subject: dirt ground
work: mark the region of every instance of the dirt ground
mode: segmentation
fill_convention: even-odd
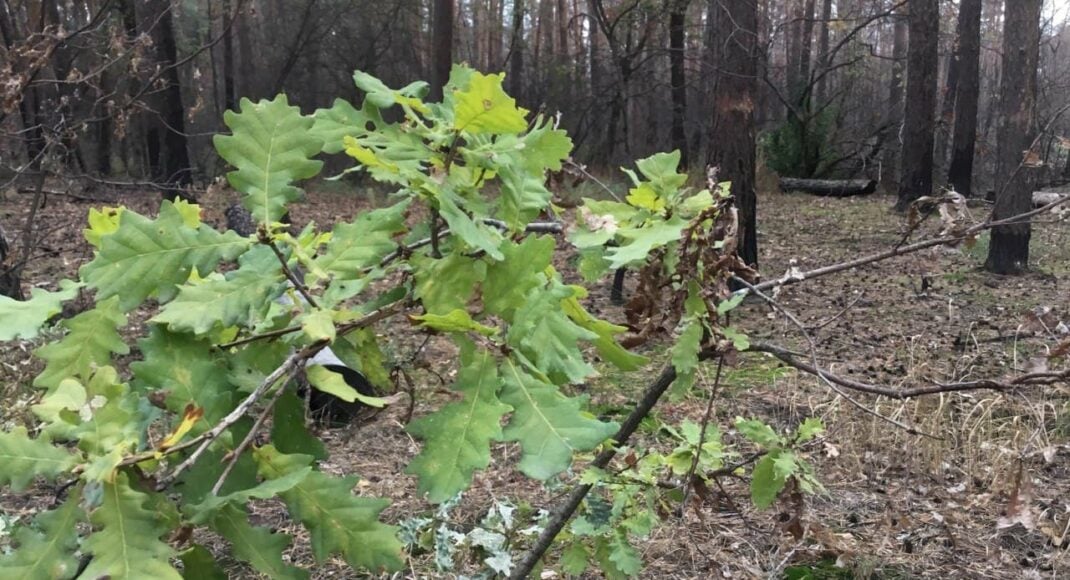
[[[786,431],[808,416],[821,416],[829,430],[808,454],[828,492],[807,499],[804,517],[808,533],[799,541],[783,529],[780,509],[751,509],[746,478],[725,477],[711,500],[679,517],[669,515],[649,537],[639,542],[649,578],[1052,578],[1070,577],[1070,384],[1010,392],[979,391],[896,402],[858,394],[860,403],[935,437],[913,435],[859,410],[812,377],[785,368],[765,355],[749,354],[728,370],[714,402],[714,419],[732,442],[731,421],[738,416],[761,418]],[[815,332],[824,361],[835,372],[872,383],[900,386],[1006,376],[1025,368],[1054,340],[1030,323],[1029,312],[1049,307],[1048,320],[1070,321],[1070,223],[1039,224],[1034,230],[1031,259],[1035,271],[1020,277],[997,277],[978,270],[986,252],[986,237],[972,248],[938,248],[784,288],[777,298],[806,324],[821,327]],[[885,249],[901,241],[905,220],[889,210],[893,200],[880,195],[840,200],[771,192],[759,198],[760,267],[765,277],[779,277],[792,265],[804,270]],[[398,405],[349,428],[324,432],[332,453],[323,470],[362,476],[357,493],[391,499],[385,518],[393,522],[435,511],[415,493],[415,481],[401,472],[420,448],[404,430],[405,405]],[[96,192],[94,201],[50,194],[41,215],[42,240],[25,275],[26,283],[51,288],[92,256],[81,234],[88,207],[120,202],[142,212],[153,212],[158,199],[151,194]],[[551,508],[571,482],[549,490],[516,472],[517,448],[499,444],[490,470],[480,473],[451,518],[459,530],[476,523],[497,499],[539,508]],[[623,377],[608,370],[585,388],[596,410],[618,421],[667,359],[664,343],[642,347],[653,361],[642,375]],[[26,416],[33,394],[28,385],[40,365],[28,355],[35,344],[15,343],[0,349],[0,372],[6,429]],[[424,367],[412,371],[418,385],[415,415],[436,408],[451,374],[449,345],[436,339],[423,350]],[[321,191],[293,210],[295,222],[327,225],[381,201],[381,196],[355,197]],[[794,325],[759,301],[747,301],[735,317],[752,337],[799,348],[803,345]],[[280,503],[255,505],[255,522],[296,536],[289,558],[309,566],[313,560],[304,532],[288,519]],[[654,412],[657,420],[670,425],[702,419],[709,382],[701,382],[690,396],[662,402]],[[406,324],[379,327],[395,360],[404,360],[423,339]],[[31,196],[9,192],[0,201],[0,221],[17,237]],[[0,509],[9,519],[32,512],[34,495],[0,494]],[[607,283],[592,291],[587,307],[611,321],[624,319],[620,309],[609,305]],[[438,577],[429,554],[413,556],[406,577]],[[221,223],[226,194],[215,192],[205,198],[207,222]],[[340,560],[315,566],[314,578],[355,577]],[[641,431],[634,445],[663,448],[672,446],[651,431]],[[998,527],[1010,509],[1027,524]],[[254,576],[233,562],[229,570],[237,577]],[[555,578],[556,554],[543,572]],[[571,263],[563,240],[561,268]],[[972,209],[981,220],[987,209]]]

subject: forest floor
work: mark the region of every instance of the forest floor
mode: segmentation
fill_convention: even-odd
[[[794,371],[763,355],[750,354],[727,369],[713,404],[713,419],[730,442],[739,442],[730,425],[736,416],[761,418],[786,432],[810,415],[822,418],[828,429],[807,453],[827,491],[807,498],[803,518],[807,533],[799,540],[785,529],[783,505],[759,512],[750,506],[747,479],[735,476],[721,478],[719,488],[680,517],[668,512],[650,536],[637,542],[648,578],[1053,578],[1070,576],[1070,384],[1010,392],[981,391],[898,401],[858,395],[862,404],[938,438],[915,435],[857,409],[814,378]],[[1034,228],[1031,259],[1035,270],[1021,277],[999,277],[981,272],[987,237],[971,248],[938,248],[783,288],[777,299],[815,330],[820,353],[835,372],[869,382],[899,387],[989,377],[1002,378],[1031,365],[1053,341],[1031,313],[1043,311],[1046,324],[1070,323],[1070,228],[1065,221]],[[771,192],[760,196],[760,263],[766,278],[780,277],[792,264],[803,270],[886,249],[901,241],[905,219],[889,210],[893,200],[879,195],[841,200]],[[359,425],[323,433],[332,453],[323,470],[362,476],[357,493],[390,499],[384,518],[394,523],[418,516],[434,516],[434,507],[416,495],[415,480],[401,472],[420,447],[404,430],[405,404],[365,418]],[[549,489],[515,471],[516,447],[498,445],[491,468],[478,474],[462,502],[447,515],[451,526],[463,533],[477,523],[496,502],[550,509],[573,482],[569,479]],[[40,215],[44,237],[25,275],[27,283],[52,288],[59,278],[71,276],[92,255],[81,234],[87,209],[102,203],[52,195]],[[653,359],[644,375],[624,377],[608,369],[585,387],[594,411],[619,421],[667,359],[666,345],[647,345],[641,350]],[[5,428],[25,415],[33,395],[28,385],[41,366],[29,356],[33,343],[0,349],[0,366]],[[702,380],[690,395],[661,403],[632,446],[670,450],[674,445],[659,427],[704,417],[710,380]],[[442,403],[454,353],[436,338],[423,351],[424,368],[413,371],[419,387],[416,417]],[[734,314],[736,323],[755,338],[802,348],[796,327],[760,301],[748,301]],[[321,191],[292,211],[298,226],[311,219],[325,226],[375,202]],[[289,555],[297,563],[314,566],[305,532],[288,518],[282,505],[269,502],[254,507],[256,522],[298,537]],[[402,361],[424,340],[410,325],[398,323],[376,329],[391,340],[390,354]],[[31,196],[11,193],[0,201],[0,220],[16,235]],[[587,308],[610,321],[624,320],[620,308],[608,304],[608,282],[592,291]],[[34,509],[33,498],[2,494],[0,510],[10,520]],[[100,195],[145,213],[155,211],[155,195]],[[454,576],[435,571],[432,554],[411,557],[409,577]],[[343,562],[334,560],[315,566],[314,577],[353,577]],[[206,199],[206,221],[220,223],[225,199]],[[478,570],[475,554],[458,554],[460,569]],[[561,577],[554,554],[542,577]],[[563,242],[559,268],[569,274],[570,258]],[[230,570],[238,577],[251,574],[235,563]],[[141,317],[127,331],[138,334]],[[980,220],[988,210],[972,209]],[[917,236],[934,233],[928,225]]]

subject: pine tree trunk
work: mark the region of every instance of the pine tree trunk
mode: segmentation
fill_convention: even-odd
[[[686,0],[675,0],[670,13],[669,34],[669,48],[672,103],[672,119],[671,134],[672,148],[681,151],[681,167],[686,170],[689,163],[689,153],[685,125],[687,113],[687,87],[685,73],[685,23],[687,4]]]
[[[897,209],[904,212],[913,201],[932,193],[935,107],[936,102],[939,19],[939,0],[913,0],[910,4],[908,60],[906,102],[904,113],[903,144],[901,158],[901,180],[899,186]]]
[[[822,73],[828,69],[829,65],[829,52],[830,22],[832,15],[832,0],[823,0],[821,19],[822,19],[818,46],[818,74],[822,75],[817,85],[816,92],[817,96],[816,101],[819,105],[825,103],[827,99],[827,87],[828,75]]]
[[[524,10],[524,0],[513,0],[512,28],[509,52],[509,86],[511,95],[523,103],[523,59],[525,47],[523,24]]]
[[[898,169],[899,165],[898,161],[901,150],[901,132],[903,117],[903,85],[907,47],[908,16],[905,12],[906,8],[900,8],[898,13],[894,16],[893,33],[893,58],[891,79],[889,87],[888,116],[888,130],[892,133],[891,144],[885,148],[882,160],[881,180],[886,190],[890,191],[898,187],[899,179]]]
[[[954,128],[952,142],[951,159],[948,170],[948,183],[957,192],[968,197],[972,195],[972,178],[976,140],[979,90],[980,30],[981,26],[982,0],[961,0],[958,27],[958,45],[957,56],[959,67],[959,76],[957,88],[954,98]]]
[[[997,194],[992,219],[996,220],[1005,219],[1029,211],[1032,206],[1033,187],[1038,171],[1024,162],[1023,152],[1031,150],[1036,133],[1033,117],[1036,99],[1042,0],[1006,0],[1002,61],[1002,78],[1000,92],[1000,114],[998,130],[997,173]],[[997,227],[992,230],[987,261],[985,267],[988,271],[999,274],[1015,274],[1023,272],[1028,266],[1031,223],[1025,222]]]
[[[140,31],[152,39],[156,64],[164,71],[160,78],[165,87],[153,97],[155,113],[148,118],[146,135],[151,172],[155,181],[163,187],[165,198],[190,198],[184,189],[192,183],[192,170],[188,152],[185,128],[185,116],[177,67],[177,49],[172,15],[173,3],[169,0],[147,0],[137,4],[137,13]]]
[[[720,168],[719,180],[731,182],[731,191],[739,211],[740,256],[749,264],[757,267],[758,255],[756,230],[755,155],[755,136],[754,113],[757,89],[757,3],[752,0],[719,0],[716,9],[719,13],[715,19],[717,26],[715,38],[733,38],[732,42],[724,43],[717,69],[718,73],[710,156],[707,162]]]
[[[433,0],[432,31],[432,65],[430,89],[428,99],[433,102],[438,102],[442,100],[444,87],[448,80],[452,64],[453,38],[454,0]]]

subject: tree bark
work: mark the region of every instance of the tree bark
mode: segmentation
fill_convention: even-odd
[[[448,80],[452,61],[454,6],[454,0],[433,0],[432,29],[432,65],[429,100],[433,102],[442,101],[444,88]]]
[[[901,133],[903,117],[903,85],[907,47],[908,20],[907,9],[903,6],[893,18],[893,58],[891,79],[889,87],[888,116],[889,131],[894,133],[893,138],[888,140],[890,144],[885,148],[882,160],[881,180],[886,190],[890,191],[898,187],[899,179],[898,171],[899,165],[899,155],[901,151]]]
[[[165,71],[159,78],[165,85],[153,98],[156,111],[148,121],[146,135],[150,166],[153,179],[164,188],[164,197],[189,199],[183,189],[192,183],[192,172],[185,129],[185,116],[177,67],[177,49],[172,14],[172,0],[146,0],[136,5],[140,31],[152,38],[156,65]]]
[[[671,80],[672,106],[672,119],[671,134],[672,148],[681,151],[681,166],[684,171],[689,167],[689,153],[685,125],[687,113],[687,88],[685,72],[685,20],[688,0],[674,0],[670,13],[669,34],[669,49]]]
[[[731,182],[731,191],[739,211],[740,233],[739,254],[749,264],[756,267],[758,262],[756,227],[757,199],[755,189],[755,134],[754,115],[757,87],[757,0],[721,0],[716,7],[716,38],[725,39],[717,72],[713,127],[708,163],[720,168],[719,179]]]
[[[832,16],[832,0],[823,0],[820,33],[818,45],[818,56],[817,60],[818,72],[821,76],[818,82],[816,90],[816,101],[819,105],[825,103],[827,98],[827,89],[828,75],[822,73],[828,69],[830,63],[829,56],[830,21]]]
[[[907,95],[904,113],[903,145],[901,157],[901,180],[899,185],[897,209],[904,212],[913,201],[932,193],[935,107],[937,87],[937,74],[939,19],[939,0],[913,0],[910,7],[907,82]]]
[[[511,96],[522,102],[523,86],[523,55],[525,47],[523,24],[524,12],[524,0],[514,0],[513,5],[511,40],[509,50],[509,87]]]
[[[1033,117],[1036,99],[1042,0],[1005,0],[1002,76],[1000,92],[1000,112],[997,144],[997,195],[992,218],[997,221],[1031,210],[1032,192],[1037,170],[1024,161],[1031,150],[1036,133]],[[988,257],[985,266],[988,271],[999,274],[1019,274],[1028,267],[1031,224],[1026,222],[997,227],[991,233]]]
[[[958,25],[958,44],[956,53],[959,69],[959,77],[956,92],[954,96],[954,125],[951,158],[948,170],[948,183],[957,192],[968,197],[972,196],[972,178],[976,137],[980,78],[979,73],[980,39],[982,7],[982,0],[961,0]]]
[[[810,80],[814,22],[815,0],[805,0],[802,17],[801,32],[798,80],[799,86],[797,90],[800,100],[809,97],[808,92]]]
[[[862,179],[850,180],[805,179],[782,177],[779,181],[780,189],[785,192],[798,191],[821,196],[844,197],[874,193],[877,185],[875,181]]]

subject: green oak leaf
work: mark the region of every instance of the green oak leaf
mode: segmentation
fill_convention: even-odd
[[[490,230],[488,226],[476,223],[460,206],[461,198],[448,190],[441,190],[436,197],[441,215],[449,226],[451,234],[459,238],[471,247],[484,251],[495,260],[502,260],[503,256],[498,247],[501,243],[501,239],[497,232]]]
[[[60,280],[60,290],[51,292],[36,288],[31,289],[31,299],[24,301],[18,301],[6,296],[0,296],[0,341],[12,340],[16,338],[31,339],[37,336],[39,329],[52,317],[62,310],[62,303],[75,297],[81,284],[68,280]]]
[[[455,116],[454,125],[458,130],[474,134],[489,133],[502,134],[519,133],[527,129],[526,111],[517,107],[515,100],[507,95],[502,86],[505,74],[491,74],[487,75],[477,72],[473,72],[465,89],[453,94]]]
[[[675,195],[678,191],[687,181],[687,175],[677,172],[681,157],[680,151],[677,150],[669,153],[661,152],[636,162],[636,166],[660,195],[668,197]]]
[[[148,337],[138,342],[143,359],[130,364],[135,377],[134,388],[143,393],[156,391],[166,393],[165,404],[169,411],[181,415],[188,404],[193,404],[204,410],[204,415],[195,428],[196,432],[208,428],[229,412],[233,405],[235,393],[228,380],[227,361],[209,342],[197,338],[189,334],[172,332],[160,325],[151,325]]]
[[[627,331],[626,327],[616,325],[597,318],[585,310],[579,301],[578,289],[576,294],[562,300],[561,305],[566,315],[579,326],[598,335],[592,341],[599,355],[605,360],[622,370],[629,371],[637,370],[648,362],[648,358],[631,352],[618,344],[614,337]]]
[[[595,369],[586,362],[578,344],[580,340],[591,341],[599,339],[597,334],[580,326],[568,318],[562,309],[561,302],[573,296],[574,289],[554,281],[548,289],[536,289],[530,292],[523,306],[516,310],[508,335],[508,343],[521,349],[527,357],[533,361],[539,369],[557,382],[564,381],[581,382],[595,373]]]
[[[389,504],[385,499],[357,497],[350,493],[357,481],[356,477],[335,478],[314,470],[294,487],[280,494],[292,517],[303,524],[311,534],[312,550],[317,562],[322,562],[331,554],[341,554],[351,566],[372,571],[401,569],[403,563],[402,546],[396,535],[396,528],[378,522],[379,513]],[[254,453],[259,465],[260,474],[267,479],[276,479],[309,465],[313,458],[305,455],[283,455],[270,445],[257,449]]]
[[[212,495],[208,496],[201,502],[193,505],[189,505],[185,510],[189,516],[190,523],[201,525],[213,519],[218,511],[225,506],[240,506],[248,503],[254,499],[270,499],[282,492],[290,489],[299,483],[312,471],[312,466],[301,469],[296,469],[280,478],[262,482],[253,487],[233,492],[222,496]]]
[[[365,269],[379,264],[381,260],[398,247],[393,240],[393,236],[405,230],[404,219],[408,201],[363,213],[352,223],[341,223],[334,227],[332,236],[323,255],[316,259],[316,265],[324,270],[342,278],[353,279],[362,277]]]
[[[786,484],[786,479],[779,475],[775,465],[777,459],[768,453],[760,459],[755,466],[752,473],[751,490],[752,503],[760,509],[765,509],[772,505]]]
[[[181,212],[169,201],[163,201],[158,219],[152,220],[129,210],[122,213],[118,230],[102,239],[101,247],[92,261],[80,269],[81,276],[88,286],[97,290],[97,300],[102,301],[112,296],[119,296],[121,310],[128,311],[137,307],[154,292],[162,303],[168,301],[177,294],[178,286],[187,281],[192,271],[211,272],[221,260],[231,260],[247,250],[251,241],[231,231],[221,233],[202,224],[194,228],[187,225]]]
[[[500,247],[503,257],[500,261],[492,262],[487,266],[486,277],[482,290],[484,306],[489,313],[510,318],[515,311],[526,303],[528,294],[535,288],[547,282],[544,271],[550,266],[555,245],[554,239],[550,236],[528,236],[519,244],[510,240],[502,243]]]
[[[500,193],[500,216],[513,231],[521,230],[542,211],[550,205],[552,194],[546,187],[541,173],[532,173],[521,167],[516,167],[509,165],[502,165],[497,173],[501,182]]]
[[[182,285],[177,297],[166,305],[151,321],[166,324],[172,330],[205,334],[218,324],[224,327],[239,326],[250,327],[263,318],[272,302],[286,290],[285,278],[280,269],[266,270],[256,265],[254,254],[273,254],[266,246],[258,246],[241,256],[242,267],[224,275],[216,273],[197,283]]]
[[[340,153],[343,149],[343,139],[347,136],[351,137],[364,133],[370,120],[367,114],[362,110],[358,110],[345,99],[335,99],[330,108],[317,109],[313,115],[314,122],[309,132],[323,142],[322,151],[331,154]]]
[[[562,167],[562,162],[569,157],[573,144],[566,131],[558,129],[554,129],[551,121],[540,116],[536,121],[535,125],[521,140],[523,147],[521,154],[524,166],[528,172],[541,175],[545,171],[560,171]]]
[[[182,579],[169,560],[174,554],[172,548],[159,538],[170,530],[153,510],[146,508],[151,496],[131,489],[126,473],[119,473],[113,482],[103,482],[102,503],[90,515],[90,520],[96,530],[86,538],[82,548],[94,556],[83,574],[85,578],[151,578],[155,580]]]
[[[701,320],[693,318],[689,320],[671,350],[672,354],[671,361],[678,374],[673,388],[675,393],[685,393],[693,386],[696,370],[699,364],[699,355],[701,351],[704,326]]]
[[[824,423],[819,418],[811,417],[804,420],[797,429],[795,439],[797,443],[804,443],[813,439],[825,431]]]
[[[80,487],[71,490],[68,499],[57,509],[42,512],[33,518],[33,527],[24,525],[17,528],[13,537],[19,547],[9,553],[0,556],[0,577],[7,579],[30,580],[65,580],[73,577],[78,569],[78,560],[74,555],[79,546],[77,525],[85,519],[85,514],[79,504],[82,496]]]
[[[774,431],[772,427],[758,419],[746,420],[741,417],[737,417],[735,421],[735,427],[740,434],[750,441],[762,447],[769,448],[774,448],[784,445],[784,439]]]
[[[291,539],[288,535],[274,532],[262,527],[251,526],[245,507],[232,504],[225,504],[210,521],[210,527],[230,543],[234,556],[248,563],[260,573],[271,579],[292,580],[309,578],[308,572],[284,563],[282,554],[289,547]]]
[[[127,323],[127,316],[120,311],[118,299],[114,298],[97,302],[94,309],[83,312],[60,324],[69,331],[62,339],[41,347],[34,352],[36,356],[47,362],[45,368],[34,380],[35,386],[52,390],[67,378],[77,377],[85,381],[100,367],[110,364],[113,354],[126,355],[130,350],[116,329]]]
[[[469,487],[474,472],[487,467],[490,462],[490,443],[503,438],[500,419],[512,409],[499,401],[497,393],[501,385],[494,359],[486,349],[475,352],[470,347],[462,349],[461,368],[453,389],[463,394],[463,400],[450,403],[433,413],[409,423],[408,431],[425,442],[422,451],[406,468],[406,473],[419,477],[419,492],[426,495],[431,502],[440,503],[448,500]]]
[[[430,314],[411,316],[413,320],[421,322],[421,326],[442,332],[460,333],[473,332],[489,337],[498,333],[500,329],[481,324],[472,319],[470,314],[466,310],[456,309],[446,314]]]
[[[414,295],[419,298],[426,311],[433,314],[444,314],[456,309],[465,307],[480,283],[486,281],[487,267],[484,261],[472,259],[457,251],[437,260],[426,256],[416,255],[411,258],[415,277]]]
[[[30,438],[25,427],[19,426],[8,432],[0,432],[0,485],[10,485],[16,492],[24,489],[34,478],[39,476],[51,481],[58,475],[68,470],[78,463],[78,458],[69,452],[46,441]]]
[[[183,566],[183,576],[185,580],[228,580],[228,576],[215,560],[210,551],[202,546],[195,544],[180,555]]]
[[[380,109],[385,109],[398,104],[407,106],[417,111],[423,112],[427,109],[419,98],[427,92],[427,82],[418,81],[397,90],[391,89],[379,79],[365,72],[359,70],[354,72],[353,79],[356,86],[366,93],[366,101]]]
[[[519,468],[530,477],[544,480],[569,468],[573,452],[593,450],[617,431],[616,423],[603,423],[581,410],[579,400],[566,397],[557,387],[543,378],[531,374],[511,356],[503,362],[501,371],[503,382],[500,401],[513,407],[514,411],[503,433],[505,441],[516,441],[520,443],[523,453]]]
[[[240,100],[240,113],[228,110],[224,115],[224,122],[233,131],[233,135],[216,135],[212,141],[220,156],[236,169],[227,174],[228,181],[236,189],[244,194],[243,204],[261,224],[268,225],[277,221],[285,214],[287,204],[302,197],[301,190],[292,185],[293,181],[314,177],[320,170],[324,162],[311,159],[323,149],[323,141],[310,131],[315,120],[301,115],[299,108],[289,106],[286,96],[280,94],[273,101],[264,100],[254,103],[247,99]]]
[[[306,425],[305,401],[292,392],[286,392],[279,398],[274,410],[271,440],[279,451],[283,453],[304,454],[312,457],[316,460],[323,460],[328,457],[328,453],[322,440],[309,432]]]
[[[652,250],[679,240],[688,222],[678,216],[674,216],[665,221],[657,221],[644,227],[632,228],[622,228],[617,231],[618,236],[626,240],[618,247],[610,248],[606,254],[611,267],[615,269],[646,260]]]

